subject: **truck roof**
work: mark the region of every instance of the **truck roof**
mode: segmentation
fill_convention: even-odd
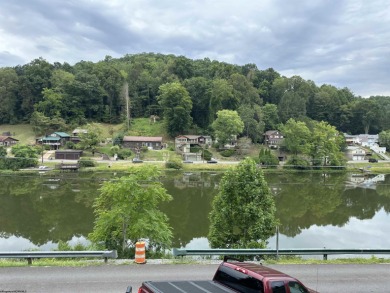
[[[250,275],[260,280],[262,280],[265,278],[269,278],[292,279],[296,279],[284,273],[268,267],[259,264],[244,262],[232,261],[234,262],[230,261],[228,262],[224,262],[220,265],[224,265],[232,268],[243,273]]]

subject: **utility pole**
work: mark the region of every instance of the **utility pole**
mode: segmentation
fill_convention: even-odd
[[[127,130],[129,130],[130,126],[130,100],[128,88],[128,82],[126,81],[124,85],[124,95],[126,102],[126,107],[127,125]]]

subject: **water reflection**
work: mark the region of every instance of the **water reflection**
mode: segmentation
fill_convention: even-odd
[[[390,175],[376,175],[336,173],[298,173],[296,174],[266,174],[267,181],[275,197],[278,217],[280,222],[280,247],[290,248],[329,247],[327,248],[359,247],[386,248],[390,247],[390,240],[386,237],[390,232],[389,216],[390,206]],[[60,241],[83,241],[93,227],[94,218],[92,205],[102,181],[113,179],[114,174],[106,173],[73,173],[54,176],[1,176],[0,205],[0,251],[35,248],[50,248]],[[167,172],[161,181],[173,197],[173,201],[164,204],[160,207],[169,217],[174,233],[174,247],[206,248],[209,222],[208,218],[213,197],[217,194],[222,173],[190,172]],[[275,237],[269,239],[269,247],[275,246]]]

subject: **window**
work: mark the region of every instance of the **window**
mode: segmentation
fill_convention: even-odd
[[[283,281],[275,281],[271,282],[272,293],[286,293],[285,286]]]
[[[263,285],[262,281],[256,279],[241,272],[240,272],[228,267],[222,266],[217,270],[214,280],[215,280],[227,286],[240,292],[255,293],[264,293]]]
[[[295,281],[289,281],[288,285],[290,289],[290,292],[293,293],[309,293],[308,290],[299,283]]]

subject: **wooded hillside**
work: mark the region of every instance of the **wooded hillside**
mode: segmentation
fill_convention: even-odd
[[[331,85],[317,85],[311,81],[295,76],[289,78],[282,76],[272,68],[258,69],[253,63],[241,66],[211,60],[207,58],[200,60],[192,60],[182,56],[143,53],[134,55],[129,55],[116,59],[108,56],[102,61],[96,63],[81,61],[73,65],[57,63],[51,64],[42,58],[36,59],[23,66],[0,68],[0,124],[12,124],[31,123],[37,135],[47,132],[49,128],[56,130],[85,124],[87,122],[120,123],[130,118],[157,116],[171,122],[168,126],[168,133],[172,136],[180,132],[209,134],[217,112],[224,109],[237,111],[245,125],[243,135],[250,137],[255,142],[261,142],[263,132],[277,128],[279,124],[284,124],[291,118],[301,121],[315,120],[328,122],[340,131],[352,134],[365,133],[376,133],[390,129],[390,97],[377,96],[366,99],[355,95],[347,88],[337,88]]]

